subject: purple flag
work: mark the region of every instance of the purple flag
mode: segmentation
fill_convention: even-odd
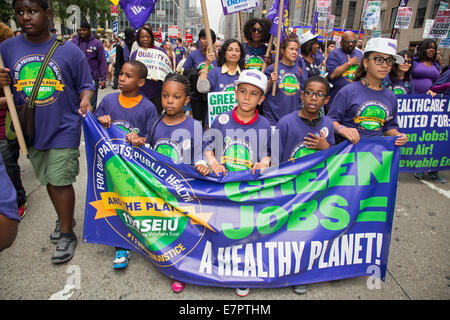
[[[279,14],[280,0],[274,0],[274,1],[270,10],[266,18],[273,21],[272,22],[270,33],[275,37],[277,37],[278,22]],[[284,12],[283,15],[281,33],[281,39],[283,39],[288,36],[288,28],[284,26],[289,26],[289,19],[288,21],[289,13],[289,0],[284,0],[283,9]]]
[[[132,26],[136,29],[140,28],[146,22],[150,15],[153,10],[157,0],[120,0],[119,4],[128,20]]]
[[[311,31],[312,34],[317,34],[319,30],[318,27],[319,29],[318,20],[318,13],[316,10],[315,13],[312,26]]]

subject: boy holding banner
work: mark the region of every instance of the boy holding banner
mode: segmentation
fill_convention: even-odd
[[[205,136],[206,143],[204,154],[211,171],[218,177],[220,172],[224,175],[229,171],[238,171],[252,169],[252,175],[257,170],[262,171],[270,166],[271,158],[271,128],[267,119],[257,113],[257,105],[261,104],[264,100],[264,94],[267,88],[267,78],[260,70],[247,70],[241,72],[239,78],[235,82],[236,87],[235,93],[238,106],[232,111],[227,112],[217,117],[212,124],[210,129]],[[236,293],[240,296],[246,296],[249,292],[249,288],[237,288]]]
[[[139,93],[140,88],[144,86],[147,75],[147,67],[142,63],[132,59],[124,64],[119,75],[119,85],[120,93],[112,93],[105,96],[94,113],[102,125],[108,129],[112,123],[129,132],[134,132],[145,137],[147,133],[147,126],[150,125],[151,120],[157,117],[157,112],[154,104]],[[131,255],[130,250],[116,247],[115,257],[113,263],[113,269],[120,269],[128,267],[128,261]]]

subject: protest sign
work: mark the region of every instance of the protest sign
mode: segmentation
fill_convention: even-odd
[[[370,30],[377,29],[379,24],[380,15],[381,9],[381,1],[369,1],[368,4],[367,9],[365,13],[364,22],[363,28],[366,29]]]
[[[227,15],[239,12],[245,10],[252,9],[261,5],[259,0],[237,0],[239,1],[233,0],[222,0],[222,6],[224,15]]]
[[[317,8],[318,20],[321,21],[325,21],[329,15],[330,13],[330,0],[317,0]]]
[[[173,163],[168,157],[144,147],[132,147],[125,139],[125,132],[113,125],[108,130],[101,125],[89,111],[83,121],[88,173],[83,241],[131,249],[142,254],[163,274],[179,281],[200,285],[227,287],[281,287],[367,275],[376,267],[378,277],[384,280],[387,266],[398,177],[399,148],[394,146],[395,137],[364,138],[356,145],[345,142],[325,150],[266,169],[263,174],[252,175],[250,170],[231,172],[219,177],[211,174],[203,178],[191,165]]]
[[[440,9],[437,13],[432,26],[429,32],[428,38],[443,39],[449,37],[450,33],[450,9]]]
[[[234,84],[230,84],[227,88],[222,88],[225,90],[221,92],[212,92],[208,93],[208,122],[210,127],[216,117],[223,113],[233,110],[237,106],[237,102],[235,98]]]
[[[422,37],[425,39],[428,38],[430,38],[429,33],[432,26],[434,22],[434,20],[432,19],[426,19],[426,20],[424,28]]]
[[[397,16],[395,22],[394,28],[399,29],[408,29],[411,20],[413,9],[414,8],[408,7],[399,7],[398,10]]]
[[[169,58],[166,53],[161,50],[157,49],[150,48],[146,49],[139,47],[136,54],[136,59],[144,64],[147,68],[148,72],[147,79],[158,81],[160,80],[163,81],[167,75],[172,72],[171,66],[171,62]]]
[[[401,132],[408,135],[408,141],[405,145],[401,147],[401,157],[399,167],[400,172],[414,172],[435,171],[450,170],[450,142],[449,138],[450,122],[450,96],[436,97],[433,98],[429,95],[398,95],[398,120]],[[394,92],[401,93],[403,89],[394,87]]]

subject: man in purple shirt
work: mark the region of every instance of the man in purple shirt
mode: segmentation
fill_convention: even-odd
[[[347,31],[342,34],[341,48],[333,50],[329,55],[326,62],[326,68],[328,73],[328,77],[332,86],[330,94],[330,100],[327,106],[331,105],[335,95],[342,88],[353,81],[354,75],[363,55],[360,50],[355,50],[357,40],[356,39],[356,35],[351,31]]]
[[[87,22],[83,22],[78,30],[78,36],[72,39],[73,44],[74,43],[82,50],[86,57],[91,70],[91,74],[95,84],[95,88],[93,100],[90,102],[94,111],[98,103],[97,102],[98,88],[104,89],[106,85],[106,72],[107,68],[105,51],[102,44],[91,32],[90,24]]]

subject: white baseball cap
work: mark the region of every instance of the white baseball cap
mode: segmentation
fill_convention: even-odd
[[[364,53],[373,52],[378,52],[386,54],[391,55],[395,58],[395,62],[398,64],[403,64],[404,62],[404,58],[399,55],[397,55],[397,40],[388,38],[371,38],[367,43],[364,50]]]
[[[308,31],[305,33],[301,34],[298,38],[300,45],[302,45],[307,42],[318,37],[318,34],[315,35],[313,34],[309,31]]]
[[[246,69],[241,72],[239,77],[238,80],[234,81],[235,86],[237,86],[242,83],[246,83],[251,84],[259,88],[264,92],[266,91],[268,80],[266,75],[262,72],[256,69]]]

